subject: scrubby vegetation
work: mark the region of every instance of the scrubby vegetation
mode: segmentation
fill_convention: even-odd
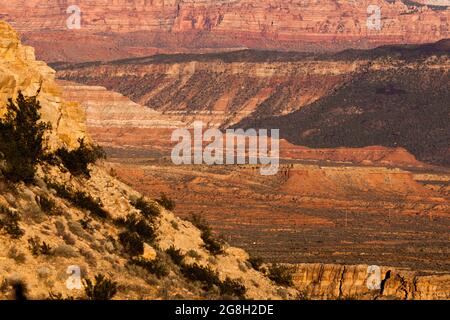
[[[213,235],[211,227],[207,223],[200,215],[193,215],[190,220],[193,225],[198,228],[201,232],[201,236],[205,247],[211,254],[216,255],[223,253],[223,241],[216,239]]]
[[[253,269],[255,269],[257,271],[261,271],[261,268],[264,262],[262,258],[260,257],[255,257],[251,256],[248,260],[247,262],[251,265]]]
[[[103,149],[99,146],[95,145],[87,145],[83,139],[79,139],[79,148],[72,150],[68,150],[66,147],[60,148],[56,151],[56,156],[60,158],[64,166],[70,171],[72,175],[77,176],[83,175],[90,178],[90,172],[88,166],[96,162],[97,160],[106,158],[106,154]]]
[[[182,265],[181,270],[182,274],[188,279],[194,281],[198,281],[202,283],[205,290],[211,290],[214,285],[218,285],[220,282],[220,280],[217,272],[208,267],[201,266],[195,263],[191,265]]]
[[[85,192],[73,190],[57,183],[47,182],[48,186],[56,190],[58,196],[69,201],[78,208],[83,210],[87,210],[94,215],[100,218],[108,218],[108,213],[103,207],[99,199],[95,199]]]
[[[292,267],[284,265],[274,264],[269,267],[267,276],[274,282],[279,285],[282,286],[292,286],[294,285],[293,281],[293,277],[294,271]]]
[[[117,282],[113,281],[102,274],[96,274],[94,282],[89,279],[85,279],[83,284],[84,284],[85,293],[88,299],[93,300],[111,300],[117,293]]]
[[[56,202],[49,198],[44,195],[39,195],[41,196],[36,196],[35,199],[42,211],[49,215],[58,215],[58,211],[56,209]]]
[[[173,245],[165,251],[176,265],[182,265],[184,259],[184,255],[180,252],[182,251],[178,249],[176,249]]]
[[[0,231],[4,231],[5,232],[14,239],[19,239],[24,235],[24,231],[20,228],[19,223],[21,219],[20,214],[0,205]]]
[[[144,252],[144,244],[142,240],[139,235],[135,232],[126,231],[119,234],[119,241],[124,248],[125,252],[130,256],[132,257],[142,255]]]
[[[140,210],[143,216],[147,218],[152,219],[159,217],[161,213],[159,208],[153,203],[151,203],[145,200],[146,199],[142,197],[135,200],[132,200],[131,203],[136,209]]]
[[[172,211],[174,210],[176,206],[174,201],[168,197],[167,196],[165,193],[161,193],[160,198],[156,199],[156,202],[162,206],[166,209],[170,211]]]
[[[213,270],[209,267],[201,266],[197,264],[190,265],[182,264],[181,267],[181,271],[184,276],[188,279],[194,281],[198,281],[203,284],[203,289],[208,291],[216,287],[220,290],[220,295],[234,296],[240,299],[245,299],[246,288],[236,280],[232,280],[227,277],[225,281],[221,281],[217,272]]]
[[[238,280],[233,280],[228,277],[224,281],[219,284],[219,288],[222,295],[227,296],[235,296],[240,299],[245,299],[245,296],[246,290],[245,286],[241,284]]]
[[[160,278],[164,277],[169,275],[169,271],[166,265],[161,261],[157,258],[158,259],[152,260],[146,259],[142,257],[135,257],[130,260],[130,263],[138,266],[141,267],[150,273]]]
[[[41,107],[37,97],[39,93],[35,96],[30,97],[26,97],[19,91],[16,101],[9,99],[6,108],[6,113],[3,119],[0,120],[0,151],[4,155],[6,162],[6,167],[3,174],[8,180],[15,183],[21,181],[28,183],[33,183],[37,164],[44,160],[46,151],[44,133],[51,128],[51,125],[40,121],[40,115],[39,111]]]
[[[52,247],[45,242],[40,243],[42,242],[41,241],[39,237],[32,237],[28,239],[29,248],[33,256],[46,255],[52,255],[53,253]]]
[[[198,281],[202,283],[205,290],[211,290],[214,286],[218,287],[222,295],[233,295],[243,299],[246,291],[245,287],[235,280],[228,278],[224,281],[221,281],[217,272],[208,267],[201,266],[197,264],[189,265],[184,265],[184,263],[181,267],[182,274],[190,280],[194,281]]]
[[[120,226],[126,227],[130,232],[134,232],[138,234],[144,241],[152,243],[156,239],[156,235],[154,226],[148,222],[144,218],[139,216],[135,214],[129,214],[126,218],[118,219],[117,218],[116,223]]]

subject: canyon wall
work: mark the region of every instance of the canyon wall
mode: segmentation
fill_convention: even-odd
[[[448,72],[450,65],[448,53],[449,41],[444,40],[434,44],[414,46],[391,46],[364,51],[352,50],[334,54],[317,54],[283,53],[248,50],[216,54],[188,54],[168,55],[122,60],[104,63],[55,64],[60,79],[98,86],[102,86],[125,95],[135,102],[160,112],[165,116],[179,119],[187,124],[199,119],[211,127],[264,128],[279,128],[281,137],[298,146],[325,149],[342,147],[357,148],[376,146],[405,149],[420,161],[447,165],[449,148],[448,111],[447,101],[450,95]],[[415,158],[403,153],[409,163],[415,162]],[[298,149],[289,154],[293,155],[303,153]],[[337,151],[329,154],[336,159]]]
[[[288,50],[335,50],[352,47],[366,48],[384,44],[430,42],[449,37],[449,22],[450,6],[447,1],[433,2],[422,0],[367,0],[359,1],[337,0],[277,0],[273,1],[233,0],[196,1],[190,0],[127,1],[123,0],[113,2],[88,0],[67,1],[45,0],[35,1],[13,0],[0,3],[0,17],[12,23],[23,35],[26,42],[37,46],[38,56],[48,61],[65,61],[107,60],[165,52],[181,52],[197,50],[221,50],[231,48],[248,48]],[[74,13],[66,12],[70,5],[78,5],[81,15],[81,29],[69,30],[65,22]],[[374,13],[368,9],[372,4],[380,9],[380,28],[372,29],[367,28],[367,21]]]
[[[320,299],[389,299],[416,300],[429,300],[438,299],[445,300],[450,298],[450,274],[444,274],[439,275],[420,272],[415,272],[405,269],[381,267],[381,284],[380,289],[369,290],[367,285],[368,273],[368,265],[344,265],[322,264],[302,264],[296,266],[294,278],[295,285],[305,298]]]

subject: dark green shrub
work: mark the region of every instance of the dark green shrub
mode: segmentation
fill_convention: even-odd
[[[19,91],[16,101],[9,99],[6,108],[6,114],[0,121],[0,151],[4,154],[6,162],[6,169],[3,173],[6,178],[12,182],[17,182],[22,181],[26,183],[30,183],[34,181],[36,165],[45,158],[46,147],[44,145],[45,140],[44,135],[47,130],[51,129],[51,124],[40,122],[40,115],[39,111],[41,107],[36,95],[32,97],[26,97]]]
[[[88,231],[92,231],[94,230],[92,226],[91,225],[92,219],[87,216],[86,216],[82,219],[78,220],[78,221],[84,230]]]
[[[294,271],[292,267],[283,265],[275,264],[274,264],[269,267],[268,274],[269,279],[270,279],[277,284],[281,286],[292,286],[294,285],[293,281],[293,277]]]
[[[212,230],[205,220],[204,221],[200,215],[193,215],[190,220],[192,224],[198,228],[201,232],[201,237],[204,242],[204,246],[211,254],[216,255],[223,253],[223,241],[216,239],[213,235]]]
[[[84,285],[85,293],[88,299],[93,300],[111,300],[117,293],[117,282],[113,281],[101,274],[97,274],[95,277],[95,281],[93,282],[89,279],[84,280]]]
[[[49,245],[45,242],[40,243],[40,238],[36,236],[28,239],[29,248],[33,256],[46,255],[51,255],[53,252],[51,246]]]
[[[158,203],[166,209],[170,211],[172,211],[175,209],[175,205],[176,206],[174,201],[166,196],[166,194],[162,193],[161,194],[159,199],[156,199],[157,204]]]
[[[130,232],[136,232],[144,241],[152,243],[156,239],[156,235],[155,231],[154,226],[147,222],[144,218],[139,216],[135,214],[130,214],[124,219],[116,219],[116,223],[120,226],[126,227]]]
[[[253,267],[251,268],[255,269],[256,271],[260,271],[262,266],[264,262],[262,258],[260,257],[251,257],[248,259],[248,263]]]
[[[182,274],[188,279],[194,281],[198,281],[202,283],[205,290],[211,290],[215,284],[215,286],[219,286],[221,282],[219,276],[217,272],[208,267],[201,266],[195,263],[192,265],[182,265],[181,270]]]
[[[4,278],[0,284],[0,293],[5,293],[9,290],[10,284],[7,278]]]
[[[159,260],[158,259],[154,260],[149,260],[142,257],[135,257],[130,260],[130,263],[138,266],[141,267],[150,273],[153,274],[159,278],[161,278],[165,277],[169,275],[169,272],[166,266]]]
[[[62,293],[55,293],[51,291],[50,290],[47,300],[67,301],[72,301],[76,299],[72,296],[70,296],[64,297]]]
[[[72,200],[73,204],[78,207],[86,210],[100,218],[107,218],[109,213],[105,210],[104,210],[102,205],[100,199],[95,199],[88,194],[84,192],[80,191],[76,191],[73,193]]]
[[[2,230],[5,232],[14,239],[19,239],[23,236],[25,232],[21,229],[19,225],[19,221],[21,220],[19,213],[11,211],[11,210],[2,206],[0,206],[0,231]]]
[[[219,288],[222,295],[229,296],[235,296],[240,299],[245,299],[246,287],[240,283],[236,280],[232,280],[228,276],[225,281],[224,281],[219,284]]]
[[[43,212],[47,213],[49,215],[57,215],[58,213],[58,211],[56,209],[56,202],[49,198],[44,195],[40,195],[42,196],[36,196],[35,200]]]
[[[182,251],[178,249],[176,249],[173,245],[165,251],[176,265],[182,265],[184,259],[184,255],[180,252]]]
[[[90,178],[90,172],[87,166],[96,162],[97,160],[106,158],[106,154],[103,149],[99,146],[93,145],[86,145],[84,139],[78,139],[79,147],[76,149],[70,151],[66,148],[61,148],[56,151],[56,155],[60,158],[64,166],[70,171],[72,175],[77,176],[84,175]]]
[[[88,194],[84,192],[80,191],[75,191],[58,184],[57,183],[47,182],[48,186],[56,190],[58,196],[69,201],[78,208],[84,210],[88,210],[92,214],[100,218],[108,218],[108,211],[104,210],[102,205],[100,199],[95,199]]]
[[[213,270],[209,267],[201,266],[196,263],[192,265],[181,264],[181,270],[182,274],[188,279],[192,281],[198,281],[203,284],[203,289],[210,291],[215,285],[220,291],[221,295],[228,296],[235,296],[238,298],[243,299],[245,298],[246,288],[236,280],[233,280],[227,277],[225,281],[221,281],[217,272]]]
[[[136,256],[142,255],[144,252],[144,244],[139,235],[135,232],[126,231],[119,234],[119,241],[124,248],[126,253],[131,257]]]
[[[143,197],[131,202],[131,203],[136,209],[140,210],[143,216],[147,218],[152,219],[159,217],[160,213],[161,213],[160,210],[155,204],[147,202]]]

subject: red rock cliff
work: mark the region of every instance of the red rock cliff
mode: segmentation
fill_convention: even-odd
[[[48,60],[68,60],[77,61],[99,59],[108,59],[171,51],[212,50],[241,47],[299,50],[334,50],[349,47],[371,47],[382,44],[431,42],[449,37],[449,26],[450,6],[447,0],[432,1],[418,0],[363,0],[359,1],[337,0],[235,0],[231,1],[217,0],[156,0],[150,1],[136,0],[132,1],[120,0],[114,1],[80,0],[71,2],[51,0],[12,0],[0,4],[0,16],[9,21],[23,33],[27,42],[36,46],[38,54]],[[81,11],[81,30],[68,30],[66,24],[68,16],[67,9],[72,4],[78,5]],[[381,30],[368,30],[367,19],[372,14],[367,12],[370,5],[377,5],[381,11]],[[436,4],[426,6],[422,3]]]

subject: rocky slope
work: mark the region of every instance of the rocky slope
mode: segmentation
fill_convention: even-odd
[[[82,12],[81,30],[67,30],[66,21],[70,14],[65,13],[71,2],[50,0],[40,1],[13,0],[0,3],[0,16],[13,24],[24,35],[27,42],[36,46],[40,57],[48,61],[66,61],[109,60],[125,57],[170,51],[212,50],[243,47],[263,49],[308,50],[332,50],[354,47],[366,48],[382,44],[403,43],[422,43],[449,37],[449,4],[445,1],[432,2],[423,0],[366,0],[362,1],[330,0],[257,1],[249,0],[207,0],[116,1],[112,4],[91,0],[81,0],[76,2]],[[367,27],[369,5],[377,5],[381,11],[381,30],[370,30]]]
[[[215,127],[227,127],[280,128],[282,137],[292,143],[313,148],[328,148],[345,147],[358,148],[376,145],[393,148],[401,147],[412,153],[419,161],[448,165],[449,135],[448,125],[449,73],[449,40],[434,44],[419,46],[388,46],[366,51],[351,50],[331,55],[268,52],[264,51],[240,51],[228,53],[201,55],[166,55],[143,58],[122,60],[106,63],[56,64],[59,78],[91,85],[100,85],[123,94],[136,102],[171,116],[177,116],[188,124],[198,119]]]
[[[367,283],[368,265],[356,265],[308,264],[297,265],[297,267],[294,279],[296,286],[303,294],[306,297],[318,299],[378,299],[431,300],[436,299],[445,300],[450,298],[450,276],[447,274],[437,275],[415,272],[405,269],[381,267],[381,288],[373,290],[368,289]]]
[[[295,297],[295,289],[284,289],[275,285],[265,275],[250,268],[246,262],[249,255],[242,250],[225,245],[222,253],[213,254],[205,248],[204,238],[201,233],[192,223],[181,220],[152,200],[146,199],[146,203],[154,209],[155,218],[147,221],[146,231],[153,230],[155,236],[154,240],[146,240],[139,258],[146,263],[146,268],[135,265],[127,254],[128,250],[123,241],[119,241],[119,234],[126,229],[120,219],[132,214],[139,219],[144,219],[144,208],[135,204],[140,194],[111,176],[109,168],[101,164],[90,166],[90,177],[72,175],[63,165],[44,162],[38,165],[35,184],[10,184],[0,173],[0,299],[12,298],[11,286],[18,281],[26,284],[28,297],[35,299],[44,299],[51,296],[58,299],[66,297],[86,298],[83,290],[70,290],[66,285],[68,266],[80,266],[81,277],[93,279],[94,275],[103,273],[118,283],[117,299],[159,299],[182,298],[196,299],[222,297],[227,294],[216,287],[206,287],[200,283],[187,279],[182,271],[195,263],[202,266],[209,266],[217,272],[216,285],[227,278],[237,280],[245,286],[245,295],[250,298],[261,299]],[[0,88],[3,111],[5,97],[15,96],[19,89],[32,96],[41,87],[40,98],[43,119],[52,123],[51,143],[55,148],[64,146],[78,148],[77,138],[87,136],[84,125],[84,112],[77,104],[64,102],[61,98],[62,91],[53,80],[54,71],[41,62],[35,61],[30,48],[24,47],[19,43],[17,34],[5,22],[0,22]],[[172,246],[181,250],[183,266],[179,260],[177,266],[164,250]]]

